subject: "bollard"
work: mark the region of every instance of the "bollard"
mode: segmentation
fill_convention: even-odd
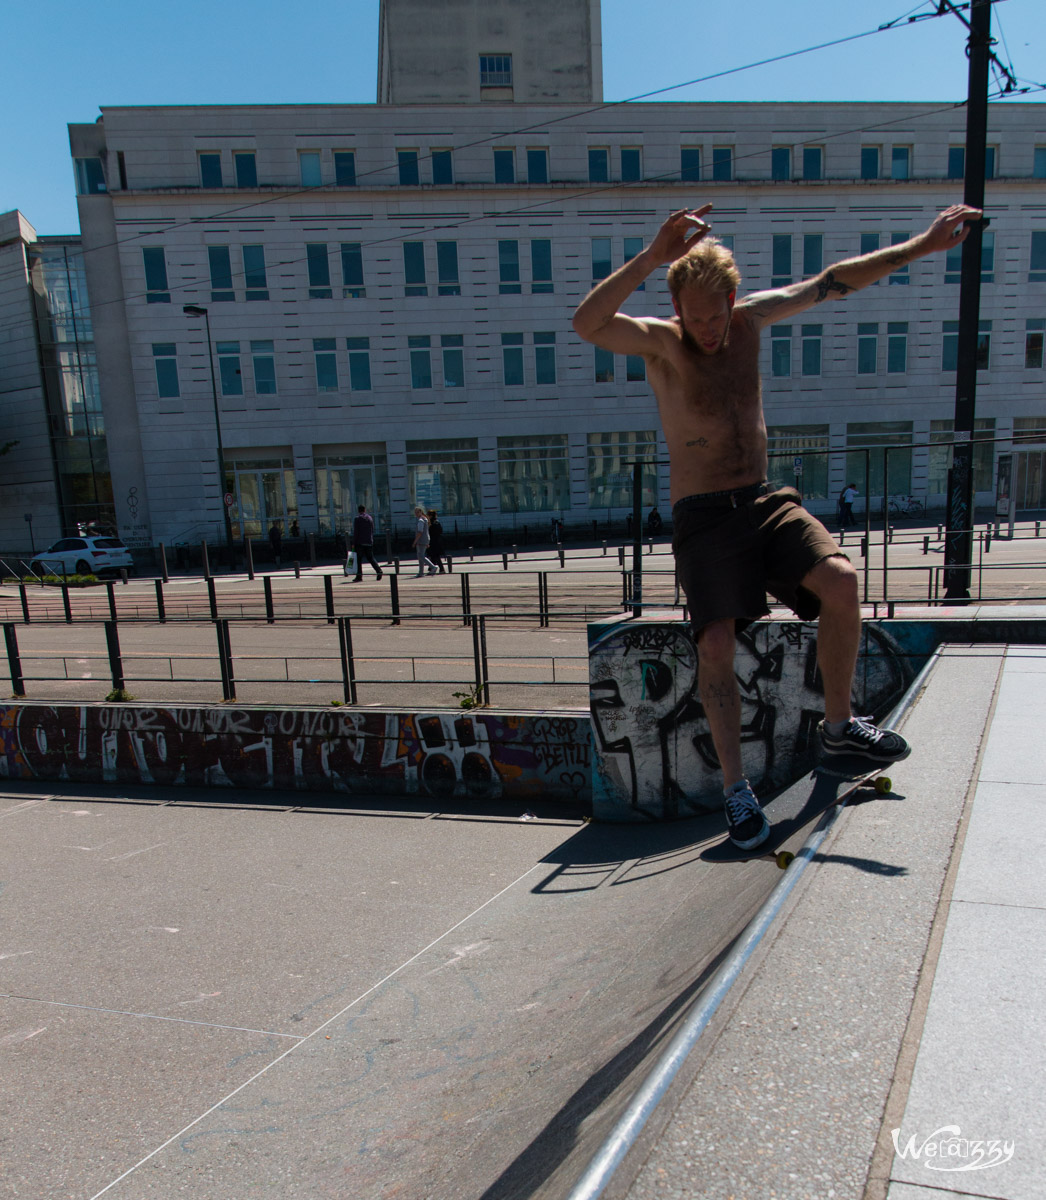
[[[334,609],[333,586],[332,576],[328,575],[323,576],[326,612],[328,624],[333,624],[335,620]]]
[[[157,578],[155,585],[158,620],[162,623],[166,622],[164,597],[163,594],[163,581]]]
[[[507,552],[503,552],[502,556],[503,562],[503,570],[508,571],[508,556]]]
[[[449,574],[453,574],[453,559],[449,556],[445,557],[446,569]]]
[[[211,570],[209,562],[209,555],[207,541],[202,539],[201,544],[202,564],[204,579],[211,579]]]
[[[565,552],[561,546],[558,551],[560,564],[561,569],[565,567]]]
[[[267,623],[271,624],[275,623],[274,609],[271,576],[265,575],[263,578],[263,586],[265,605]]]
[[[12,691],[16,697],[25,697],[25,691],[17,642],[15,627],[14,623],[4,623],[4,632]]]
[[[922,552],[924,556],[928,555],[929,547],[929,535],[923,537],[923,550]]]
[[[158,545],[160,563],[161,579],[163,583],[169,583],[169,576],[166,555],[165,544],[161,541]]]
[[[652,554],[654,550],[654,546],[653,539],[648,539],[648,554]]]
[[[128,581],[128,572],[126,568],[121,568],[119,572],[122,584],[127,585]]]
[[[114,584],[110,581],[106,583],[106,588],[108,596],[108,602],[110,614],[110,618],[113,622],[117,622],[118,616],[116,608]]]
[[[211,621],[218,621],[217,599],[215,583],[213,578],[208,578],[207,584]]]
[[[244,541],[245,549],[246,566],[249,580],[253,581],[255,577],[252,544],[250,538],[245,537]]]
[[[514,560],[518,560],[518,548],[514,543],[511,548],[512,550]]]
[[[72,616],[69,591],[68,585],[64,581],[61,587],[66,623],[72,624]]]
[[[293,564],[295,577],[297,579],[301,579],[300,562],[301,561],[295,560]]]
[[[400,560],[397,558],[393,560],[394,572],[397,577],[400,574],[401,564]]]
[[[623,569],[625,565],[625,550],[623,546],[620,546],[618,549],[619,566]]]
[[[116,691],[123,690],[125,685],[118,633],[118,627],[116,621],[106,621],[105,626],[105,632],[113,690]]]
[[[990,526],[985,530],[983,539],[984,543],[984,549],[985,553],[990,552],[992,539],[992,530]],[[998,532],[996,529],[996,536],[998,536]]]
[[[400,625],[400,610],[397,573],[389,576],[390,580],[390,594],[393,625]]]
[[[474,553],[473,546],[470,545],[468,548],[469,551],[470,561],[474,561]]]
[[[602,543],[602,552],[603,556],[607,556],[607,542],[604,540]]]
[[[868,538],[866,536],[861,538],[860,549],[860,554],[862,557],[866,557],[868,552]]]
[[[24,583],[19,583],[19,589],[23,620],[25,624],[30,623],[30,615],[28,603],[26,587]]]

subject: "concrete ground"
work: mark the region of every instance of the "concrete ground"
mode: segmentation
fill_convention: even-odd
[[[770,861],[712,867],[699,854],[716,834],[712,819],[646,828],[585,825],[546,812],[282,809],[248,794],[56,792],[11,785],[0,791],[0,1045],[10,1068],[0,1074],[2,1195],[29,1197],[385,1198],[476,1200],[564,1196],[727,946],[781,876]],[[1041,994],[1046,898],[1026,846],[1041,825],[1041,758],[1032,724],[1046,697],[1046,660],[1041,649],[950,648],[907,722],[915,752],[893,771],[894,796],[848,808],[606,1194],[621,1197],[852,1197],[921,1200],[952,1195],[1040,1198],[1046,1173]],[[1012,1158],[986,1169],[936,1173],[924,1148],[952,1124],[967,1138],[1012,1140]]]

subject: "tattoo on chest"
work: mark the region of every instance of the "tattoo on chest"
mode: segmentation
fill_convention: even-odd
[[[686,442],[687,447],[698,446],[703,448],[709,445],[708,439],[702,436]]]
[[[833,292],[843,296],[855,289],[835,278],[833,271],[828,271],[823,278],[817,283],[817,303],[822,302]]]

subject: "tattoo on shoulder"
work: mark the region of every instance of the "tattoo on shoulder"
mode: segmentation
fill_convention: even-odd
[[[817,281],[817,287],[816,302],[819,303],[825,300],[833,293],[843,296],[849,293],[855,289],[836,278],[832,271],[827,271],[824,276]]]
[[[696,446],[704,448],[708,446],[709,444],[708,440],[703,436],[686,442],[686,446],[691,447]]]

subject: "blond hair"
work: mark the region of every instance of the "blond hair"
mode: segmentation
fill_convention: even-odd
[[[676,299],[684,289],[692,289],[708,292],[730,294],[736,291],[742,279],[732,254],[717,238],[703,238],[698,244],[670,265],[667,274],[667,280],[671,295]]]

